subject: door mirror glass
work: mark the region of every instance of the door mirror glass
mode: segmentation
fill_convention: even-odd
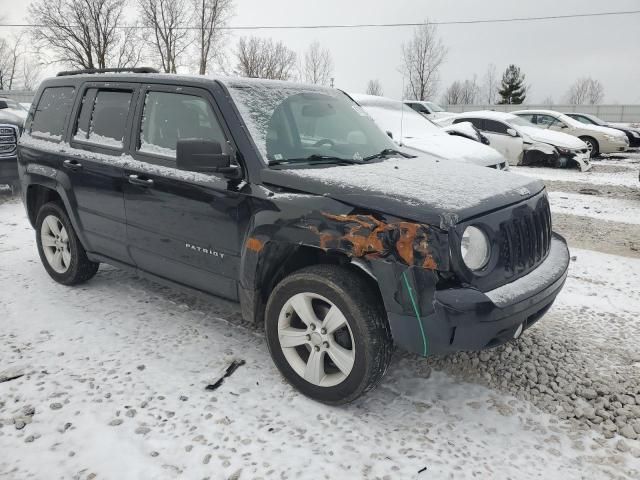
[[[177,168],[182,170],[207,173],[231,173],[237,171],[237,167],[231,165],[231,159],[230,155],[222,153],[222,147],[220,142],[214,140],[190,139],[181,139],[177,141],[176,164]]]
[[[511,128],[509,128],[508,130],[507,128],[507,133],[512,137],[517,137],[518,135],[517,131],[515,129]]]

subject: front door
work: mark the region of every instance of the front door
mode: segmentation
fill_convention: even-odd
[[[508,161],[510,165],[520,165],[523,155],[523,139],[519,136],[513,136],[508,133],[509,126],[499,121],[488,119],[483,119],[483,126],[482,133],[489,139],[491,147],[499,151]]]
[[[125,170],[125,202],[129,251],[137,266],[142,270],[187,286],[237,301],[237,281],[239,277],[240,250],[249,217],[249,197],[238,191],[239,182],[229,180],[218,174],[207,174],[183,171],[176,168],[176,141],[183,138],[217,140],[224,146],[230,137],[219,117],[213,98],[204,90],[179,87],[152,86],[142,92],[136,115],[133,155],[136,160]]]

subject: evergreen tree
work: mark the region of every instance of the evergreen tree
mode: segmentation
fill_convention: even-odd
[[[515,65],[511,64],[506,70],[503,75],[501,83],[501,87],[498,92],[500,96],[499,104],[522,104],[526,97],[527,86],[524,83],[525,79],[525,75],[521,73],[520,68]]]

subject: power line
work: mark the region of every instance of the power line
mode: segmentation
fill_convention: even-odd
[[[617,16],[640,14],[640,10],[634,10],[630,11],[624,11],[604,12],[577,14],[545,16],[529,17],[519,17],[492,19],[459,20],[447,21],[436,21],[428,23],[435,25],[458,25],[481,24],[557,20],[592,17]],[[222,30],[294,30],[317,29],[345,29],[368,28],[409,27],[416,27],[424,24],[424,22],[418,22],[416,23],[380,23],[346,24],[304,25],[264,25],[242,26],[234,26],[218,27]],[[16,24],[0,23],[0,27],[41,28],[46,28],[49,26],[42,24]],[[119,26],[116,28],[147,29],[151,29],[152,27],[135,25],[131,26]],[[178,27],[177,30],[198,30],[198,27]],[[74,25],[64,25],[63,27],[74,27]]]

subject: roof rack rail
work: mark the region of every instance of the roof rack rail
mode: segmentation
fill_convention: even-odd
[[[55,76],[68,76],[86,74],[116,73],[122,73],[126,72],[135,73],[159,73],[159,71],[153,68],[149,67],[135,67],[133,68],[114,68],[92,69],[85,69],[65,71],[60,72]]]

